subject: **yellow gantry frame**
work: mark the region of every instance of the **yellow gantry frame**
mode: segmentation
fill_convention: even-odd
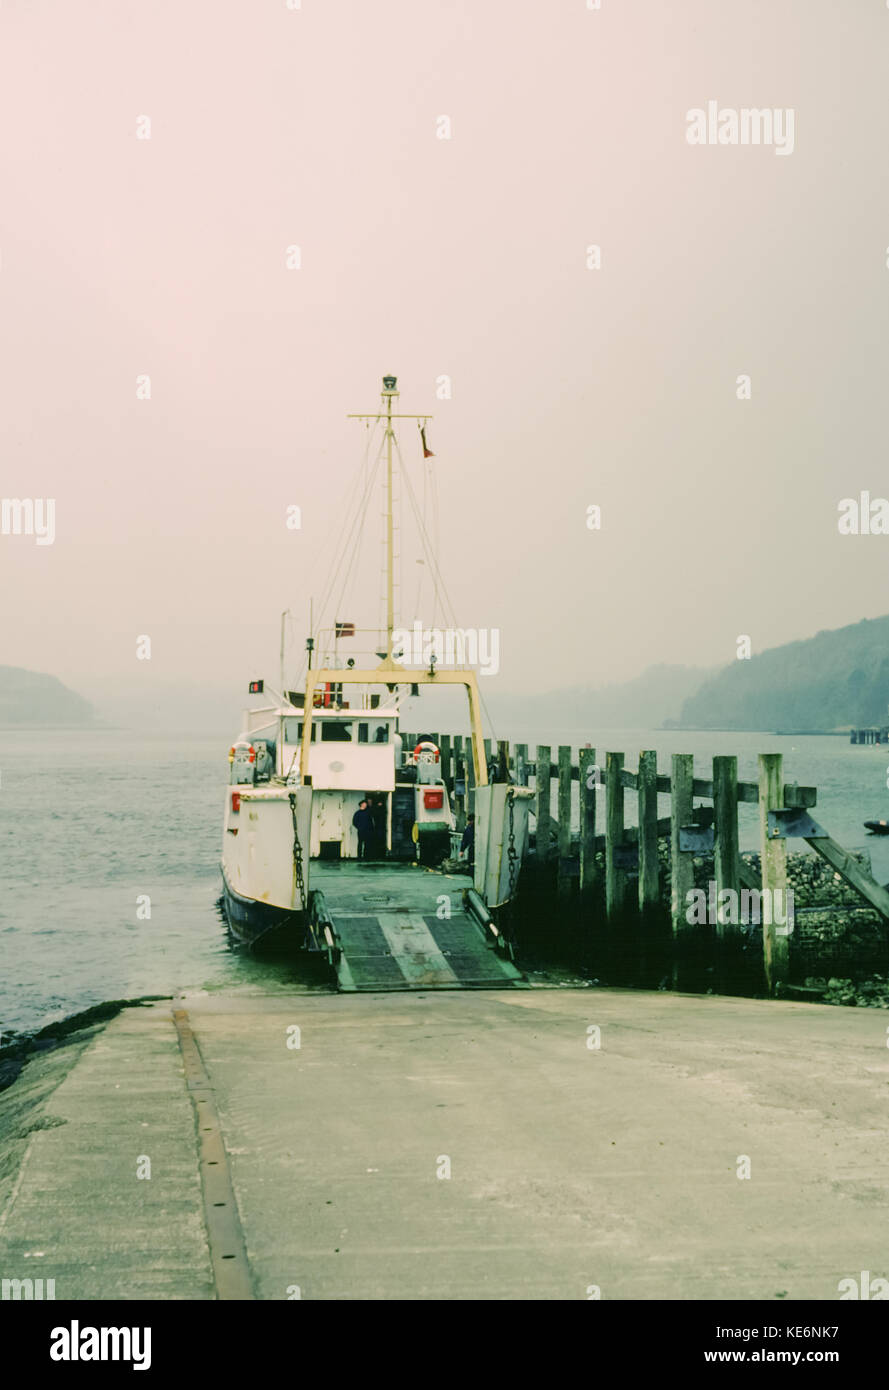
[[[484,756],[484,744],[479,692],[475,673],[472,669],[456,668],[434,671],[410,669],[387,657],[377,668],[361,670],[352,668],[343,670],[320,668],[307,672],[304,701],[303,728],[300,755],[300,785],[307,785],[309,773],[309,755],[314,707],[314,696],[317,689],[326,684],[396,685],[401,684],[460,685],[466,687],[469,705],[472,740],[473,765],[476,786],[487,786],[487,762]],[[373,710],[356,712],[373,717]]]

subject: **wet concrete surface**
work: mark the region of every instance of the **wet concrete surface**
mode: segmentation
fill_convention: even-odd
[[[0,1276],[56,1278],[56,1298],[214,1298],[192,1098],[186,1085],[171,1008],[187,1010],[218,1110],[255,1296],[261,1299],[589,1299],[833,1299],[841,1278],[885,1274],[889,1170],[885,1147],[889,1055],[884,1012],[792,1003],[610,990],[536,989],[348,996],[227,993],[200,995],[125,1012],[62,1054],[30,1064],[0,1102]],[[39,1076],[32,1066],[58,1068],[53,1086]],[[24,1084],[36,1086],[32,1108],[21,1105]],[[138,1161],[149,1157],[152,1176],[138,1178]]]

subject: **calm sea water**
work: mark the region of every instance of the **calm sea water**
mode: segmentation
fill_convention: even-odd
[[[54,731],[0,731],[0,1032],[35,1028],[109,999],[189,990],[232,988],[273,991],[307,983],[297,963],[258,960],[231,946],[217,911],[222,797],[228,773],[226,738],[174,740],[113,730],[84,732]],[[865,835],[862,820],[889,817],[888,749],[852,747],[841,738],[610,730],[598,739],[587,731],[553,728],[544,733],[552,744],[594,741],[602,762],[606,748],[624,750],[630,767],[639,749],[656,748],[662,770],[668,770],[671,752],[692,752],[698,776],[709,776],[714,753],[737,753],[740,777],[755,780],[759,751],[783,752],[786,779],[819,786],[819,801],[813,815],[848,849],[868,844],[878,881],[889,881],[889,843]],[[740,806],[742,847],[757,847],[757,808]],[[534,745],[541,732],[503,728],[500,734]],[[151,919],[137,919],[137,897],[150,896]],[[626,795],[627,820],[633,822],[635,796]],[[661,798],[661,816],[669,813],[669,798]]]

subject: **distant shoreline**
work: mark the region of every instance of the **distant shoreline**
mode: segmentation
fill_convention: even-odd
[[[851,729],[837,730],[805,729],[779,730],[771,729],[762,729],[714,728],[691,726],[665,726],[661,725],[657,732],[684,734],[688,733],[711,734],[760,734],[773,737],[806,737],[811,736],[848,738]]]

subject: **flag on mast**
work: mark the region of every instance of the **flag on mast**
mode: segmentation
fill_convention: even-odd
[[[423,455],[424,459],[434,457],[433,451],[429,450],[427,446],[425,432],[425,426],[421,426],[420,431],[423,449]]]

